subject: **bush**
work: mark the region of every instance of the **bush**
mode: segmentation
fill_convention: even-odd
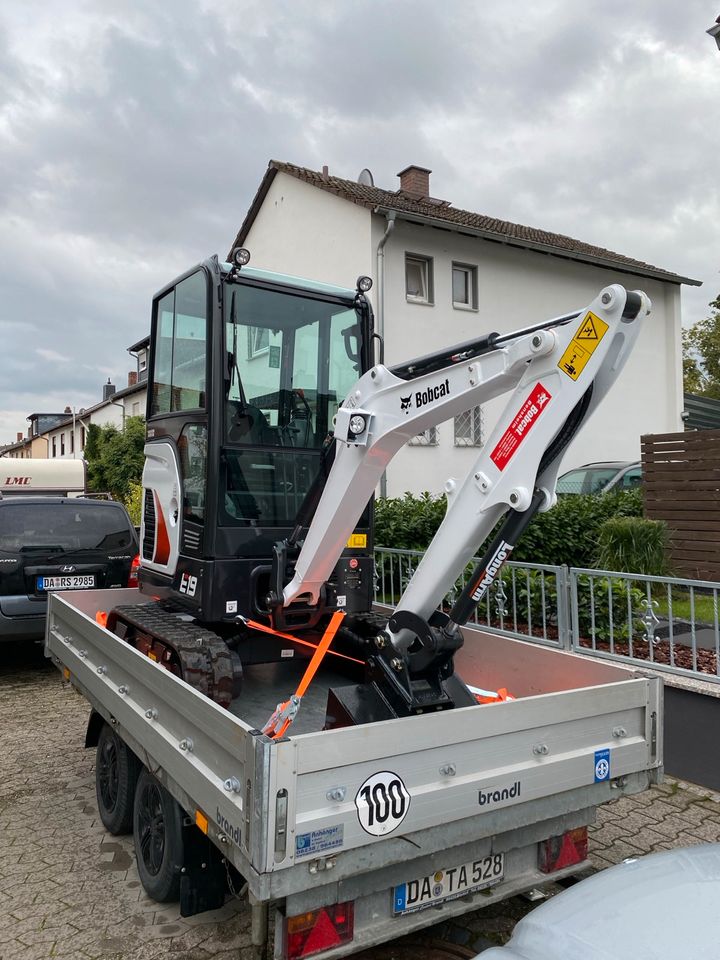
[[[595,562],[600,528],[606,520],[616,517],[642,517],[642,498],[639,489],[593,496],[562,496],[554,509],[535,517],[519,542],[511,558],[518,561],[592,568]],[[435,498],[426,492],[417,498],[408,493],[403,498],[375,500],[375,544],[389,548],[425,550],[433,537],[445,514],[446,504],[444,496]],[[477,553],[482,555],[483,545],[478,544]]]
[[[376,545],[395,549],[416,550],[425,550],[436,532],[445,514],[446,508],[446,496],[433,497],[426,491],[417,498],[407,492],[403,498],[375,499],[375,521],[374,538]]]
[[[667,525],[662,521],[657,521],[635,517],[615,517],[605,521],[599,528],[596,562],[598,566],[603,569],[657,576],[668,574],[668,557],[669,537]]]
[[[612,635],[614,641],[627,640],[632,632],[641,629],[642,604],[645,594],[637,587],[628,588],[627,581],[620,579],[579,575],[577,581],[578,617],[579,636],[604,642],[610,640],[611,597],[612,601]],[[516,610],[518,621],[532,625],[534,634],[538,633],[537,627],[542,623],[544,607],[546,626],[557,627],[557,611],[558,607],[556,579],[552,576],[543,576],[541,571],[530,570],[517,573],[515,577]],[[512,597],[512,571],[506,568],[501,574],[508,599],[505,624],[513,614]],[[494,619],[494,592],[490,603],[491,615]],[[630,605],[630,621],[628,617],[628,600]],[[483,615],[482,604],[479,613]]]
[[[646,597],[641,589],[629,586],[626,580],[605,577],[601,578],[579,575],[577,581],[578,620],[579,636],[600,641],[609,641],[611,636],[610,617],[612,611],[612,636],[614,641],[628,640],[637,630],[641,630],[642,602]]]
[[[141,521],[141,515],[143,488],[141,482],[131,482],[129,492],[123,501],[133,525],[139,528]]]
[[[537,515],[521,538],[511,558],[519,562],[530,562],[578,567],[590,567],[594,565],[600,526],[609,518],[623,516],[642,517],[642,498],[639,489],[599,495],[576,495],[560,497],[556,506],[550,511]]]

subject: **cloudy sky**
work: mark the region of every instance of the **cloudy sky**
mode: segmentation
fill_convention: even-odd
[[[719,0],[542,0],[522,4],[499,0],[237,0],[233,3],[195,0],[2,0],[0,21],[0,443],[13,440],[31,412],[88,406],[99,400],[107,377],[122,387],[132,363],[125,348],[147,333],[152,292],[193,262],[228,248],[271,157],[355,179],[364,166],[373,170],[376,185],[396,190],[396,172],[411,162],[433,169],[433,193],[467,209],[577,237],[702,281],[704,287],[683,289],[684,323],[707,316],[707,303],[720,293],[720,122],[720,52],[705,31],[720,13]]]

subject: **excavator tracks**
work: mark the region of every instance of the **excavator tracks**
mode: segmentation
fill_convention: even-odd
[[[194,623],[186,621],[155,603],[116,606],[108,615],[107,628],[220,705],[228,709],[237,692],[242,670],[224,640],[211,631]]]

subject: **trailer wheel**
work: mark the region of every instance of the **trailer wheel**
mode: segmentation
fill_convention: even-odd
[[[103,723],[97,740],[95,769],[96,779],[96,798],[101,821],[107,830],[115,836],[132,832],[134,798],[139,768],[139,762],[132,751],[107,723]]]
[[[178,803],[150,773],[147,769],[143,768],[139,776],[135,794],[133,824],[134,842],[138,871],[143,888],[152,899],[160,903],[178,900],[180,892],[181,870],[184,858],[183,825],[183,813]]]

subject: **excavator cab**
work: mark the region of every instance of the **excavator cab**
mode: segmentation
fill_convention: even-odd
[[[231,624],[240,616],[269,623],[274,619],[268,601],[274,584],[292,577],[292,557],[302,541],[302,528],[311,518],[312,491],[320,488],[328,463],[335,414],[354,383],[372,366],[373,315],[362,287],[344,289],[247,267],[245,251],[235,252],[233,264],[210,258],[164,287],[153,299],[139,582],[141,591],[180,606],[202,625]],[[299,630],[312,627],[333,611],[362,612],[371,609],[373,578],[371,512],[367,506],[317,604],[310,608],[298,603],[283,615],[282,628]],[[285,549],[291,534],[293,549]]]

